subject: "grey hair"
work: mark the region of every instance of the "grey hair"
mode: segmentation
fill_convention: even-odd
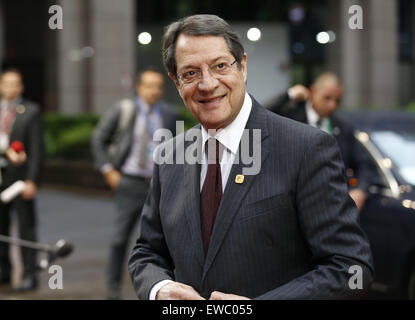
[[[163,38],[162,54],[164,66],[168,72],[177,77],[177,67],[175,53],[176,42],[180,34],[191,36],[222,36],[226,42],[230,52],[236,60],[239,68],[245,52],[244,48],[237,33],[233,30],[227,22],[221,18],[215,15],[202,14],[185,17],[167,26]]]

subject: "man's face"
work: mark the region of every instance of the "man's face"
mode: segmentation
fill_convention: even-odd
[[[151,105],[155,103],[160,100],[163,94],[164,79],[162,75],[157,72],[147,71],[142,74],[141,81],[137,85],[136,89],[138,94],[147,104]]]
[[[343,88],[336,83],[332,81],[328,81],[318,86],[314,86],[311,88],[310,95],[311,101],[313,108],[321,118],[330,117],[335,111],[339,105],[342,97],[343,92]]]
[[[6,72],[1,76],[0,81],[0,94],[2,98],[8,101],[11,101],[20,96],[23,92],[23,87],[22,80],[20,76],[20,75],[14,72]]]
[[[178,38],[176,45],[175,57],[177,66],[177,74],[180,75],[189,70],[200,70],[202,73],[202,77],[191,83],[185,83],[180,79],[176,79],[173,75],[169,75],[175,83],[181,97],[187,108],[200,123],[207,129],[220,129],[225,127],[231,123],[237,116],[243,104],[246,90],[246,85],[247,71],[246,66],[247,56],[245,54],[241,62],[241,68],[239,69],[237,63],[230,67],[228,74],[215,78],[209,69],[214,68],[223,63],[231,64],[235,61],[235,57],[231,54],[224,38],[220,36],[189,36],[181,34]]]

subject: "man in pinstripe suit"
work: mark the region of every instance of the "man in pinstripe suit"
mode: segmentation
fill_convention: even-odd
[[[142,212],[140,235],[129,259],[129,269],[136,293],[140,299],[302,299],[331,299],[354,298],[363,294],[372,281],[373,271],[371,253],[367,239],[359,226],[357,209],[348,195],[343,173],[343,164],[334,138],[319,130],[276,115],[263,108],[246,91],[247,69],[247,57],[238,37],[223,19],[211,15],[189,16],[172,24],[166,29],[163,45],[164,63],[186,106],[201,124],[193,129],[201,133],[195,143],[183,133],[163,145],[167,158],[178,159],[182,149],[186,155],[203,150],[200,163],[159,163],[155,167],[149,193]],[[254,155],[261,165],[259,173],[255,175],[244,175],[245,164],[237,160],[245,150],[241,139],[244,131],[261,130],[261,151]],[[361,285],[355,290],[349,286],[351,275],[348,270],[360,270]],[[216,157],[211,164],[211,148],[216,142]],[[250,139],[251,149],[255,142]]]

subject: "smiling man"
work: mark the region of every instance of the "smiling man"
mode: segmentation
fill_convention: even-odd
[[[226,42],[223,37],[211,36],[191,36],[182,34],[177,38],[176,51],[176,63],[180,67],[175,74],[169,73],[169,75],[174,81],[185,104],[189,110],[204,127],[206,129],[219,129],[224,128],[230,124],[237,116],[243,103],[245,95],[245,85],[247,73],[246,66],[246,54],[243,54],[238,62],[229,50]]]
[[[319,130],[276,115],[263,108],[246,92],[247,70],[247,56],[237,35],[223,19],[212,15],[198,15],[185,18],[172,24],[166,29],[163,45],[163,61],[186,107],[201,124],[192,129],[201,131],[200,147],[204,152],[200,164],[156,164],[149,193],[142,212],[140,235],[129,259],[129,269],[136,292],[140,299],[304,299],[334,299],[359,297],[371,284],[373,272],[369,244],[357,222],[357,210],[347,192],[341,158],[334,138]],[[242,150],[243,130],[250,131],[261,130],[261,153],[254,155],[261,160],[261,171],[255,175],[242,175],[245,165],[236,161]],[[174,154],[184,150],[186,154],[196,151],[195,144],[180,136],[166,143],[174,147],[169,151]],[[349,287],[350,267],[358,265],[362,271],[363,290],[353,290]],[[251,138],[250,147],[255,143]]]

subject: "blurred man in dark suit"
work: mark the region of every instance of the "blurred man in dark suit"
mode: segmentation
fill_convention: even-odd
[[[11,217],[10,212],[12,208],[16,209],[18,221],[19,235],[23,240],[36,241],[36,229],[35,198],[38,186],[43,153],[43,138],[41,114],[39,106],[34,103],[22,98],[23,88],[23,81],[21,73],[14,68],[3,71],[0,77],[0,151],[1,173],[2,183],[0,187],[1,192],[19,179],[25,182],[25,187],[22,193],[10,203],[6,204],[0,202],[0,234],[8,235]],[[38,286],[36,275],[36,251],[32,249],[21,248],[24,269],[23,279],[17,289],[19,292],[34,289]],[[9,245],[0,242],[0,283],[10,283],[11,266],[9,256]],[[10,145],[16,140],[23,144],[24,150],[17,153]]]
[[[268,108],[272,111],[284,116],[318,128],[334,136],[338,142],[345,165],[348,180],[350,189],[349,193],[355,202],[360,211],[363,206],[366,199],[371,177],[370,173],[372,169],[369,167],[370,163],[365,157],[365,152],[354,137],[354,129],[346,120],[339,117],[335,113],[340,104],[343,93],[343,87],[337,75],[333,73],[327,72],[318,76],[312,85],[309,89],[301,85],[294,86],[282,95],[271,105]]]
[[[247,56],[238,36],[223,19],[212,15],[197,15],[184,18],[172,24],[166,29],[163,45],[163,61],[186,106],[200,124],[160,146],[156,151],[157,158],[182,159],[183,152],[187,160],[183,163],[156,162],[150,190],[142,212],[140,234],[129,260],[129,269],[136,292],[140,299],[276,299],[337,299],[358,297],[367,289],[372,280],[373,272],[369,244],[357,221],[357,210],[347,191],[340,154],[334,138],[322,131],[274,114],[264,108],[246,91],[247,73]],[[352,290],[349,284],[350,277],[349,270],[353,265],[361,270],[362,290]],[[254,149],[260,145],[260,150],[253,154],[252,162],[245,163],[244,155]],[[259,162],[259,172],[253,173],[248,168]],[[188,155],[199,154],[197,162],[189,161]]]
[[[109,261],[107,282],[109,299],[119,299],[124,261],[129,239],[132,232],[137,222],[148,191],[150,179],[153,171],[153,151],[157,144],[153,139],[154,133],[161,128],[166,128],[174,132],[176,127],[177,113],[175,107],[161,100],[163,94],[164,78],[162,74],[156,70],[150,69],[145,69],[137,76],[136,90],[137,94],[135,100],[125,99],[119,102],[103,117],[95,130],[92,142],[93,151],[96,166],[102,173],[107,183],[115,192],[115,201],[117,209]]]

